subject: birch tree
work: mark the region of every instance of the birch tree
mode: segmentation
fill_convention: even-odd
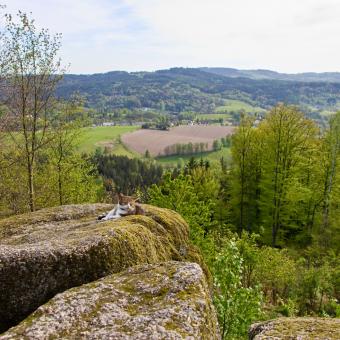
[[[53,97],[56,86],[60,80],[63,72],[58,54],[59,53],[61,34],[51,35],[47,29],[37,29],[33,20],[26,14],[19,11],[15,19],[10,15],[5,15],[5,25],[2,35],[2,40],[0,54],[0,70],[3,87],[4,102],[8,110],[6,131],[11,141],[20,152],[26,170],[28,198],[28,206],[31,211],[35,211],[35,167],[37,154],[49,141],[47,135],[48,125],[48,115],[52,108],[54,102]]]

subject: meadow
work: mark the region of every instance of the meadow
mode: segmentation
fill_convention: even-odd
[[[117,155],[125,155],[129,157],[134,157],[139,155],[130,150],[122,143],[120,139],[123,134],[137,130],[140,127],[136,126],[107,126],[103,127],[96,127],[84,128],[82,134],[79,138],[78,143],[78,151],[82,153],[89,153],[94,152],[97,148],[101,148],[103,149],[107,148],[113,153]]]
[[[242,110],[248,113],[251,113],[258,112],[256,113],[265,112],[265,109],[261,108],[262,107],[253,106],[245,102],[238,100],[226,100],[223,106],[219,106],[215,108],[215,113],[222,113],[234,111],[236,112]]]

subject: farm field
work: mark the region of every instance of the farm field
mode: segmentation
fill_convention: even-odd
[[[195,125],[193,126],[180,126],[173,128],[169,131],[151,130],[142,129],[122,135],[121,138],[122,142],[131,150],[143,155],[147,149],[153,157],[164,155],[164,149],[168,146],[178,143],[182,144],[193,143],[208,143],[208,147],[211,148],[214,140],[219,139],[228,135],[232,134],[234,128],[229,126],[210,125],[206,126]]]
[[[136,154],[126,148],[120,141],[120,137],[125,133],[135,131],[140,127],[134,126],[107,126],[103,127],[98,127],[84,128],[84,133],[80,136],[78,144],[78,148],[79,152],[84,152],[89,153],[95,151],[96,148],[103,148],[107,147],[111,149],[114,154],[121,155],[126,155],[132,157],[136,156]]]
[[[266,110],[262,108],[254,106],[251,105],[245,102],[243,102],[239,100],[226,100],[224,105],[220,106],[215,109],[215,113],[221,113],[226,112],[243,110],[246,112],[265,112]]]

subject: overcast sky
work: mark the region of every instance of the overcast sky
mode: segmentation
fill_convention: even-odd
[[[61,53],[64,62],[71,64],[69,71],[73,73],[91,73],[115,70],[154,70],[177,66],[190,67],[209,66],[248,69],[269,69],[292,73],[310,71],[340,71],[340,0],[0,0],[1,4],[6,4],[8,12],[14,13],[19,9],[32,13],[39,26],[48,28],[53,32],[63,33],[63,43]]]

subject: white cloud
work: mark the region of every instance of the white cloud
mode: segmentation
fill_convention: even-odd
[[[37,21],[38,24],[45,27],[49,27],[53,31],[58,32],[62,31],[68,34],[72,34],[89,31],[93,29],[105,29],[111,27],[113,28],[115,24],[119,27],[120,22],[114,21],[111,20],[111,14],[120,7],[111,4],[107,1],[97,0],[99,1],[85,0],[78,1],[62,0],[50,0],[46,1],[42,0],[11,0],[9,1],[3,0],[8,10],[14,13],[19,9],[28,12],[32,12]]]
[[[188,59],[192,58],[192,62],[185,60],[190,65],[214,65],[253,68],[271,68],[293,72],[309,70],[340,70],[340,52],[337,47],[336,41],[340,31],[340,23],[338,19],[340,12],[340,1],[306,0],[212,0],[208,1],[202,0],[150,0],[144,1],[128,0],[129,4],[134,6],[139,15],[144,18],[163,41],[164,45],[168,44],[173,47],[172,52],[176,56],[176,50],[183,50],[187,52]]]
[[[337,47],[337,41],[340,31],[340,1],[336,0],[170,0],[45,0],[12,0],[7,2],[10,10],[20,8],[31,12],[40,24],[64,35],[63,58],[72,63],[72,72],[94,72],[118,69],[136,70],[161,68],[175,66],[220,66],[244,68],[267,68],[290,72],[315,71],[340,71],[340,51]]]

